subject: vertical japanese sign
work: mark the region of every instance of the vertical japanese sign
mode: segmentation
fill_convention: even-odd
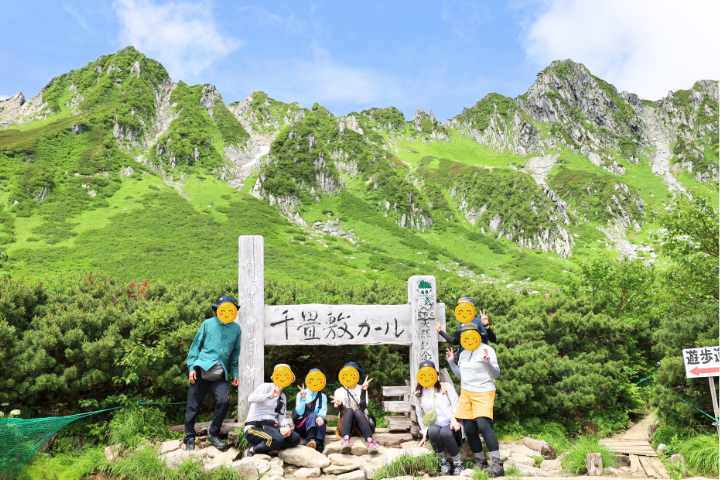
[[[434,276],[412,276],[408,282],[408,292],[410,303],[413,328],[413,337],[410,355],[410,377],[414,389],[416,381],[415,373],[420,363],[424,361],[433,361],[439,368],[438,343],[436,325],[436,282]]]

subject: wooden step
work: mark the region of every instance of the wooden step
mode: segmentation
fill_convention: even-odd
[[[383,396],[388,397],[393,397],[402,396],[406,394],[410,394],[410,386],[382,386],[382,392]]]
[[[388,424],[388,429],[391,431],[408,431],[412,426],[412,421],[410,417],[404,416],[387,416],[383,418]]]
[[[408,413],[413,412],[414,408],[412,404],[408,402],[398,401],[383,401],[383,408],[385,412],[390,413]]]

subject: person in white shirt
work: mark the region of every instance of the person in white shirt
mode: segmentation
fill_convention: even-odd
[[[418,383],[413,397],[422,438],[417,447],[423,447],[428,440],[441,461],[440,476],[454,475],[459,476],[464,469],[459,449],[463,439],[463,432],[460,424],[455,418],[453,413],[457,407],[459,398],[452,383],[442,383],[438,381],[438,374],[434,363],[426,360],[419,365],[417,376]],[[445,453],[446,449],[452,460],[452,466]],[[425,421],[434,422],[426,425]]]
[[[330,397],[340,412],[342,419],[338,433],[342,431],[341,444],[341,453],[350,454],[352,447],[350,437],[354,429],[358,429],[362,437],[366,439],[369,453],[378,453],[378,445],[373,437],[367,410],[367,390],[372,379],[366,378],[364,384],[359,384],[359,380],[362,376],[362,372],[358,364],[354,362],[349,362],[340,370],[339,379],[342,387],[336,390],[334,396]]]
[[[301,439],[300,435],[292,430],[286,418],[286,409],[287,403],[285,394],[282,392],[283,388],[272,383],[263,383],[247,397],[250,405],[244,429],[244,435],[252,447],[245,450],[245,457],[250,457],[257,453],[267,453],[271,450],[279,450],[298,446]],[[274,371],[280,367],[289,367],[283,364],[275,365]]]

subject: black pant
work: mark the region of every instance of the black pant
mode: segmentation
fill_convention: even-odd
[[[466,436],[470,447],[473,453],[479,453],[483,451],[482,446],[482,442],[479,437],[479,434],[481,434],[487,445],[489,451],[491,452],[499,450],[499,442],[491,427],[492,422],[493,421],[486,417],[478,417],[474,420],[463,420]]]
[[[224,419],[229,407],[229,398],[230,390],[228,382],[224,379],[211,382],[203,379],[198,371],[194,385],[191,383],[189,387],[186,412],[185,417],[185,444],[191,438],[195,438],[195,419],[202,402],[209,389],[215,397],[216,403],[213,420],[209,429],[209,435],[218,436]]]
[[[459,455],[459,446],[462,442],[462,430],[454,431],[453,432],[449,424],[442,427],[438,425],[433,425],[428,428],[427,436],[435,452],[442,453],[446,450],[452,458]]]
[[[352,435],[353,427],[355,425],[361,433],[364,439],[372,438],[372,431],[370,427],[368,419],[365,413],[359,409],[355,410],[348,408],[343,410],[342,429],[342,433],[343,437]]]
[[[254,453],[266,453],[272,450],[279,450],[296,447],[300,444],[301,436],[293,430],[287,438],[283,437],[278,428],[266,425],[260,426],[251,426],[246,430],[244,434],[249,443],[253,446]]]

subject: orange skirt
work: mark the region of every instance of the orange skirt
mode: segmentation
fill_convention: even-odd
[[[457,409],[454,416],[458,419],[474,419],[478,417],[485,417],[493,419],[493,410],[495,395],[496,391],[478,392],[470,392],[462,388]]]

